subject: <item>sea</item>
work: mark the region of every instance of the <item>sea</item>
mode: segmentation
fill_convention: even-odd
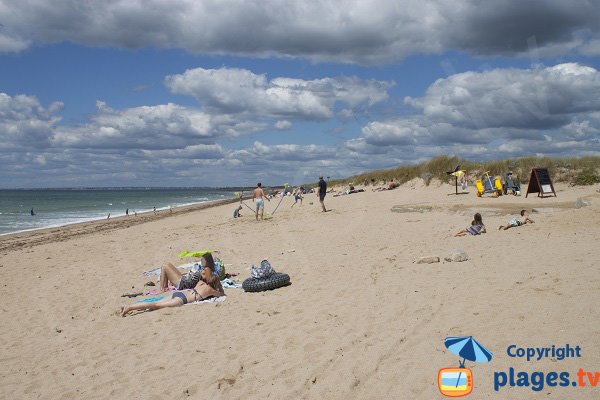
[[[130,215],[153,211],[155,207],[157,211],[226,199],[235,197],[235,189],[192,188],[87,188],[85,189],[0,189],[0,235],[68,225],[83,222],[106,219],[109,213],[111,217],[124,216],[128,208]]]

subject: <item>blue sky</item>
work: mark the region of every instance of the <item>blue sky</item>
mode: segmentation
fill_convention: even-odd
[[[210,186],[295,183],[312,181],[320,174],[339,178],[368,170],[418,162],[446,153],[477,161],[533,155],[562,156],[600,155],[600,1],[505,1],[498,3],[479,1],[315,1],[293,2],[277,0],[250,2],[228,0],[194,1],[0,1],[0,168],[0,188],[29,187],[130,186]]]

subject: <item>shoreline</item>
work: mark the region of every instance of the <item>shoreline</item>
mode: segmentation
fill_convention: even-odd
[[[170,217],[184,214],[228,204],[236,203],[240,199],[234,198],[214,200],[174,208],[170,213],[168,208],[157,210],[157,212],[149,211],[140,213],[136,216],[131,215],[127,216],[123,215],[114,217],[109,220],[104,218],[96,220],[80,222],[52,227],[40,228],[4,234],[0,235],[0,251],[15,250],[26,248],[46,243],[58,241],[65,241],[72,237],[100,232],[108,232]]]

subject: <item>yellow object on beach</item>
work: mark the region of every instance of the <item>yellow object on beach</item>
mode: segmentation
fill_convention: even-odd
[[[501,180],[499,176],[498,175],[495,179],[495,187],[499,193],[500,195],[503,191],[503,186],[501,182]]]
[[[184,251],[178,254],[179,259],[180,258],[189,257],[193,257],[197,258],[202,256],[207,253],[212,253],[212,250],[201,250],[203,251],[198,251],[192,252],[188,251]]]
[[[479,178],[477,181],[476,179],[476,187],[477,191],[476,193],[477,197],[481,197],[484,192],[484,188],[483,183]]]

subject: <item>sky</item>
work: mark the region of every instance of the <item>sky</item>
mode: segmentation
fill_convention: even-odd
[[[315,182],[319,175],[340,178],[371,170],[421,162],[442,154],[477,161],[533,156],[568,157],[600,154],[600,0],[495,1],[471,0],[244,1],[240,0],[0,0],[0,188],[155,186],[226,186]]]

